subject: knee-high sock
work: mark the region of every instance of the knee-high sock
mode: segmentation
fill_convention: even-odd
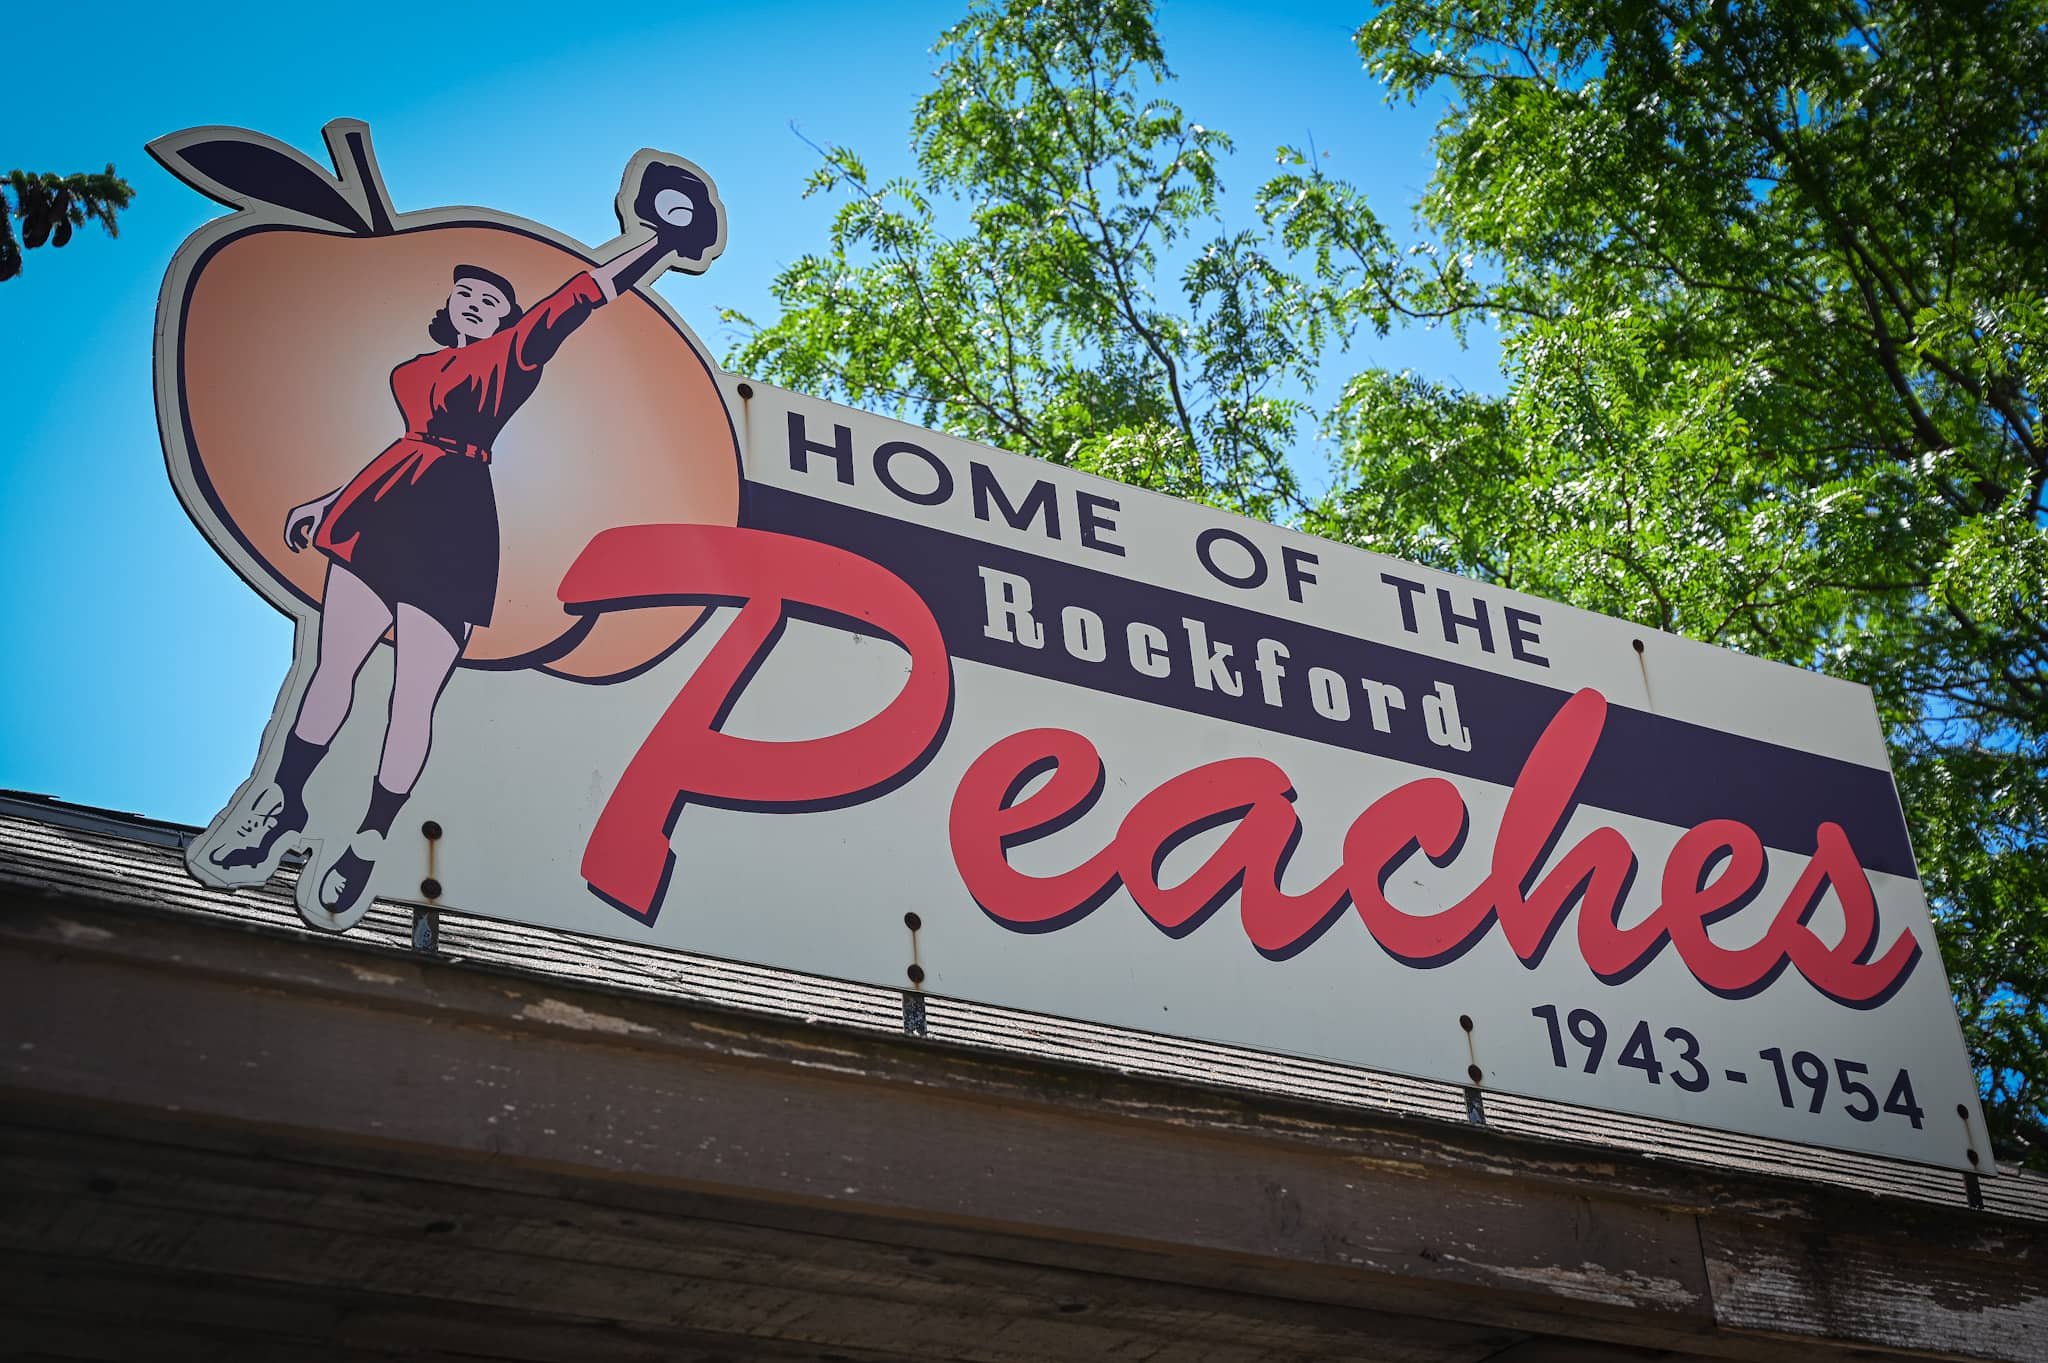
[[[281,822],[296,829],[302,829],[307,819],[304,801],[304,786],[328,749],[326,745],[312,743],[293,733],[287,736],[274,779],[283,796],[284,810]]]
[[[373,786],[370,802],[359,831],[372,831],[381,836],[388,836],[396,816],[410,794],[391,791],[380,782],[375,782]]]

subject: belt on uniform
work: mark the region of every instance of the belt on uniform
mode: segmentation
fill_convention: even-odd
[[[490,449],[456,439],[422,432],[409,432],[407,438],[436,446],[447,451],[488,464],[491,460]]]

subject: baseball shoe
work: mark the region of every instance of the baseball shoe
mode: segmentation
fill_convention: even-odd
[[[256,791],[251,798],[234,810],[213,836],[194,849],[188,860],[204,878],[226,887],[255,885],[268,881],[289,849],[294,836],[303,832],[304,815],[274,782]]]
[[[374,903],[368,888],[385,839],[373,830],[357,831],[339,858],[322,874],[318,883],[317,902],[324,920],[315,919],[315,925],[333,931],[343,931],[357,923]]]

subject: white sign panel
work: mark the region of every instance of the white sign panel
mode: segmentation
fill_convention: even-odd
[[[1989,1171],[1982,1121],[1870,696],[1861,688],[1248,521],[724,375],[644,282],[658,268],[704,269],[723,242],[722,208],[701,170],[652,151],[635,158],[617,203],[626,234],[599,250],[482,209],[392,210],[358,124],[330,126],[335,173],[257,134],[205,128],[157,143],[160,160],[236,209],[187,243],[165,284],[158,384],[172,478],[195,520],[247,580],[299,621],[297,653],[251,777],[188,856],[210,884],[260,883],[291,847],[310,852],[298,899],[310,922],[345,929],[376,895],[420,900],[432,850],[433,902],[481,915],[1769,1136]],[[361,320],[346,337],[296,341],[285,318],[331,287],[345,287]],[[311,407],[319,438],[279,450],[277,411]]]

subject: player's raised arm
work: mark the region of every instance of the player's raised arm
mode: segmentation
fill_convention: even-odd
[[[614,300],[620,293],[631,288],[648,274],[662,255],[667,254],[658,234],[602,263],[592,267],[591,273],[608,301]]]

